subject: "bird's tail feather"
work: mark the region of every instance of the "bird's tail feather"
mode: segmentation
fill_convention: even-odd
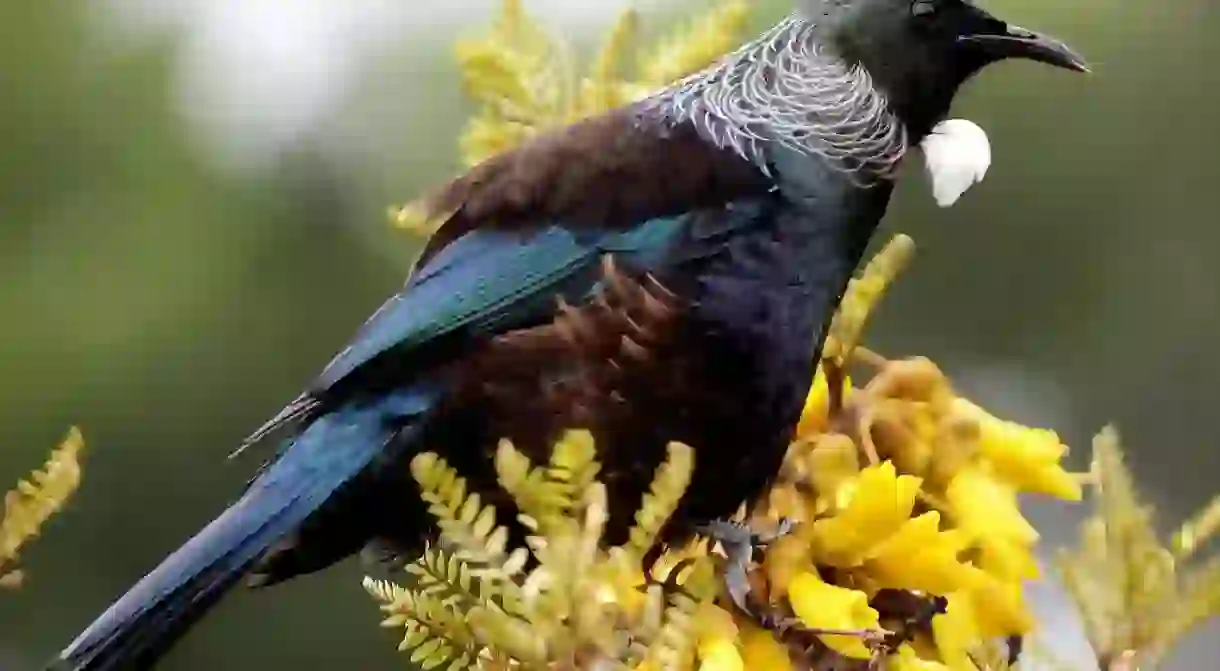
[[[47,666],[48,671],[131,671],[150,668],[182,634],[217,602],[269,548],[286,537],[337,490],[367,467],[396,432],[389,419],[422,412],[419,396],[399,399],[392,409],[382,401],[370,406],[342,409],[320,417],[297,436],[279,458],[254,480],[241,498],[165,560],[114,603]]]

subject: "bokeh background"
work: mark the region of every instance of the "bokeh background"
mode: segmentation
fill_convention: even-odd
[[[0,599],[0,670],[34,669],[106,604],[232,499],[257,461],[223,459],[236,442],[292,396],[402,280],[419,242],[388,226],[384,210],[456,168],[453,141],[466,112],[450,54],[451,41],[489,18],[496,0],[108,0],[41,2],[0,1],[0,480],[14,479],[37,464],[70,423],[81,425],[90,444],[84,487],[70,508],[24,556],[32,578],[24,589]],[[930,355],[951,372],[962,388],[996,411],[1062,432],[1083,466],[1091,433],[1110,420],[1120,426],[1140,481],[1171,523],[1220,489],[1215,410],[1220,393],[1220,227],[1214,204],[1220,173],[1219,13],[1212,0],[993,0],[987,5],[1001,15],[1063,37],[1091,59],[1096,73],[1085,78],[1020,62],[995,66],[971,85],[954,110],[988,129],[995,159],[987,180],[949,211],[938,210],[914,161],[885,227],[913,235],[920,247],[919,259],[886,302],[868,337],[884,353]],[[236,593],[167,659],[166,670],[405,669],[359,582],[361,567],[350,561],[334,570],[262,593]],[[582,45],[594,39],[628,0],[527,0],[527,6]],[[647,26],[664,27],[700,7],[700,0],[636,0]],[[1051,545],[1071,538],[1077,514],[1067,507],[1040,506],[1032,511]],[[1186,644],[1171,668],[1213,668],[1220,645],[1204,633]],[[1038,587],[1040,605],[1067,646],[1075,631],[1052,587]],[[757,16],[760,27],[787,10],[787,0],[762,0]]]

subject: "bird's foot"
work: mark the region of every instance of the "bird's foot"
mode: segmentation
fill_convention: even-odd
[[[721,544],[727,559],[724,577],[725,587],[730,600],[737,609],[756,620],[765,628],[770,629],[767,623],[773,618],[768,607],[751,608],[751,601],[764,601],[760,599],[752,599],[752,590],[749,578],[749,571],[753,562],[755,550],[764,547],[792,530],[792,522],[785,517],[773,530],[758,532],[748,525],[728,520],[715,520],[702,527],[700,531]]]
[[[819,636],[849,636],[861,639],[868,648],[874,652],[869,668],[884,658],[887,644],[894,633],[883,629],[839,629],[808,626],[789,611],[775,606],[754,592],[748,576],[755,552],[790,532],[793,526],[791,520],[785,518],[771,531],[756,531],[748,525],[726,520],[717,520],[702,527],[701,532],[721,544],[727,558],[724,577],[726,591],[733,606],[749,618],[760,628],[771,633],[794,653],[803,655],[811,659],[822,656],[826,649]]]

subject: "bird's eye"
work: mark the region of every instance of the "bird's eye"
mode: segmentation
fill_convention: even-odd
[[[912,16],[921,19],[928,19],[934,16],[937,10],[937,2],[934,0],[913,0],[911,7],[911,12]]]

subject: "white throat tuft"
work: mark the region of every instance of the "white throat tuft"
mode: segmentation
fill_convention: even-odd
[[[987,134],[976,124],[966,119],[948,119],[937,124],[921,143],[926,170],[931,180],[934,199],[940,207],[950,207],[972,186],[983,180],[991,161],[991,150]]]

